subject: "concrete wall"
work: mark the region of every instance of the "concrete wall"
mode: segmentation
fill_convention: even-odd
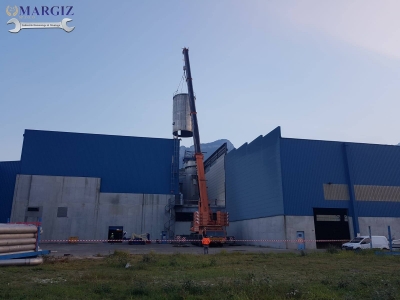
[[[78,236],[82,239],[93,239],[96,225],[95,218],[95,208],[98,204],[98,198],[100,186],[100,179],[96,178],[45,176],[19,175],[17,177],[13,202],[12,217],[11,222],[37,221],[35,215],[27,211],[27,207],[40,207],[43,211],[37,212],[37,216],[42,217],[43,229],[43,239],[66,239],[70,236]],[[67,217],[57,217],[58,207],[67,207]]]
[[[354,237],[353,221],[353,218],[350,216],[348,216],[349,231],[350,233],[350,239],[353,239]]]
[[[164,229],[164,225],[167,220],[167,216],[165,210],[170,195],[127,194],[107,193],[100,193],[98,226],[96,234],[96,238],[102,239],[108,236],[108,226],[123,226],[129,237],[133,233],[141,234],[142,233],[150,233],[151,239],[159,239],[161,233]]]
[[[392,227],[391,228],[391,234],[393,239],[400,239],[400,218],[396,218],[370,217],[359,217],[359,221],[360,233],[362,235],[369,235],[368,226],[371,226],[371,235],[382,235],[388,237],[388,226]]]
[[[225,206],[225,156],[223,155],[216,160],[210,167],[206,174],[207,184],[207,190],[209,201],[211,205]]]
[[[123,226],[129,237],[133,233],[150,233],[152,239],[159,238],[167,218],[164,206],[168,203],[169,195],[126,194],[110,193],[100,193],[100,178],[24,175],[18,175],[17,177],[14,195],[11,222],[36,221],[36,217],[42,217],[43,231],[42,239],[67,239],[71,236],[77,236],[81,239],[108,239],[108,226]],[[67,207],[67,217],[57,217],[59,207]],[[28,212],[27,207],[40,207],[40,212]]]
[[[305,249],[316,249],[316,244],[315,240],[316,238],[315,233],[314,216],[285,216],[286,230],[286,239],[289,240],[296,241],[297,237],[297,231],[304,231],[304,236],[305,240],[313,240],[305,243]],[[297,249],[297,242],[287,242],[287,249]]]
[[[227,227],[227,231],[229,236],[235,236],[236,239],[253,240],[276,240],[278,241],[262,242],[264,241],[248,242],[243,243],[250,245],[262,246],[266,246],[274,248],[286,248],[286,243],[282,241],[285,240],[284,220],[284,216],[274,216],[270,217],[246,220],[231,222],[229,227]]]

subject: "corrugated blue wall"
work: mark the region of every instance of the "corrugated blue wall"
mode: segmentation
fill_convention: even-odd
[[[324,199],[323,185],[330,182],[336,184],[348,184],[344,154],[344,143],[339,142],[304,140],[282,138],[281,144],[282,179],[284,190],[284,206],[286,215],[313,215],[312,207],[331,208],[349,208],[350,201],[328,201]],[[369,185],[400,186],[400,147],[393,146],[347,143],[348,147],[348,156],[349,166],[352,177],[352,185]],[[355,201],[359,217],[373,216],[378,217],[400,217],[400,202]]]
[[[280,159],[280,126],[264,137],[259,137],[249,144],[245,144],[238,149],[229,152],[226,157],[226,207],[229,214],[230,221],[234,221],[279,215],[283,215],[283,207]]]
[[[344,161],[343,143],[333,142],[293,139],[281,138],[281,153],[282,171],[284,191],[284,203],[286,215],[295,215],[300,216],[304,215],[313,216],[313,207],[330,208],[348,208],[350,201],[328,201],[324,200],[323,184],[330,182],[336,184],[347,184],[347,179]]]
[[[400,186],[400,146],[364,144],[348,143],[348,151],[349,165],[352,175],[353,185],[368,185],[391,186]],[[363,216],[367,217],[378,216],[387,217],[400,217],[400,202],[357,201],[356,201],[358,213],[361,218]]]
[[[17,174],[20,172],[20,161],[10,161],[8,162],[0,162],[0,223],[5,223],[11,214],[12,205],[14,192],[15,183]]]
[[[110,193],[130,193],[163,194],[179,193],[178,162],[177,151],[174,153],[174,149],[179,149],[179,140],[169,139],[133,137],[90,134],[72,133],[30,130],[25,130],[21,159],[21,174],[88,177],[101,177],[101,192]],[[172,168],[176,175],[172,179]],[[171,165],[172,161],[176,162],[173,168]],[[175,160],[171,159],[175,154]]]

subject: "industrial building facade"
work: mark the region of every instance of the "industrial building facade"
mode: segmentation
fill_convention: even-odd
[[[386,235],[389,225],[395,238],[400,238],[400,146],[394,146],[282,138],[279,126],[267,135],[260,136],[250,143],[228,152],[225,145],[221,147],[204,162],[211,209],[229,211],[230,225],[227,229],[229,235],[239,239],[254,240],[250,244],[282,248],[296,248],[298,237],[304,238],[306,248],[321,248],[328,244],[315,240],[347,240],[359,234],[366,235],[370,225],[373,235]],[[187,161],[183,170],[179,171],[179,139],[163,139],[25,130],[21,161],[0,162],[0,222],[6,222],[9,217],[12,222],[26,222],[42,220],[44,230],[43,239],[66,239],[73,235],[83,239],[109,239],[110,228],[121,228],[129,233],[148,233],[156,240],[163,231],[169,236],[190,234],[190,223],[193,212],[197,210],[196,168],[192,161]]]
[[[149,233],[154,239],[159,237],[170,217],[166,210],[179,192],[178,160],[179,152],[179,139],[145,138],[88,134],[25,130],[21,161],[0,163],[0,192],[2,211],[0,223],[11,217],[11,222],[34,222],[41,218],[43,225],[43,239],[67,239],[71,236],[76,236],[82,239],[108,239],[111,228],[120,228],[129,233]]]
[[[368,235],[370,225],[373,235],[388,235],[388,225],[396,238],[400,238],[400,147],[394,146],[281,138],[280,126],[264,137],[260,136],[252,142],[230,152],[226,155],[226,201],[231,223],[228,232],[240,239],[271,240],[270,242],[253,241],[253,244],[282,248],[297,248],[296,241],[299,237],[306,240],[306,248],[324,247],[327,243],[318,243],[314,240],[346,240],[358,234]]]

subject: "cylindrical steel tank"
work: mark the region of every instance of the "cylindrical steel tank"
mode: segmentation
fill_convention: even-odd
[[[184,163],[185,173],[186,176],[183,185],[183,196],[185,200],[198,200],[199,198],[199,192],[197,180],[197,173],[196,162],[194,161],[188,161]]]
[[[179,137],[193,137],[192,122],[190,112],[189,95],[186,93],[182,93],[180,94],[176,94],[173,98],[173,135]]]

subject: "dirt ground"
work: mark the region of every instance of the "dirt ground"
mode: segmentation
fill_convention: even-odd
[[[143,245],[130,245],[127,243],[117,243],[113,244],[109,243],[83,243],[79,244],[57,243],[41,243],[40,246],[43,250],[50,250],[52,256],[91,257],[101,255],[108,255],[114,253],[115,250],[120,250],[128,252],[132,254],[143,254],[151,252],[163,254],[183,253],[198,254],[203,254],[203,249],[200,247],[191,245],[179,246],[168,244],[155,244],[155,243]],[[297,252],[297,250],[278,249],[253,246],[234,246],[226,245],[223,247],[211,247],[209,250],[209,254],[214,254],[222,252],[220,251],[233,252],[256,253],[262,252],[265,253],[273,252],[278,253]]]

